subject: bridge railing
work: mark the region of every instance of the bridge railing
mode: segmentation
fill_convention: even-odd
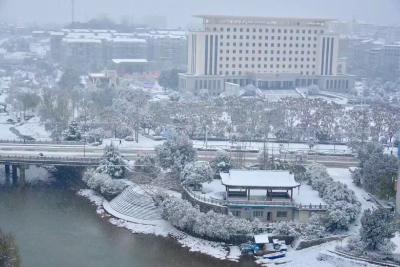
[[[328,206],[323,204],[309,204],[307,205],[295,203],[291,201],[265,201],[243,200],[230,200],[232,199],[226,200],[216,199],[205,195],[194,192],[190,187],[183,186],[183,188],[189,196],[198,201],[208,204],[216,205],[221,206],[232,205],[255,206],[253,205],[272,206],[278,206],[291,207],[296,208],[300,210],[305,210],[322,211],[327,210]]]
[[[94,163],[99,163],[102,158],[103,157],[80,157],[50,156],[46,156],[24,155],[0,155],[0,160],[3,161],[11,161],[9,162],[16,161],[40,161],[44,162],[48,161],[73,162]]]
[[[0,143],[20,144],[51,144],[70,145],[84,145],[84,142],[76,141],[61,141],[43,140],[36,140],[18,139],[0,139]]]

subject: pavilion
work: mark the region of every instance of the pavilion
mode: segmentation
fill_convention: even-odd
[[[267,203],[268,202],[289,202],[289,203],[293,201],[293,190],[300,187],[300,184],[295,181],[294,177],[295,176],[288,171],[262,170],[230,170],[230,173],[221,173],[221,181],[226,189],[226,198],[227,202],[241,201],[245,200],[250,201],[258,201]]]

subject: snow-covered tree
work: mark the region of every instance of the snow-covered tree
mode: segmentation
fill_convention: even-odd
[[[303,239],[309,240],[314,239],[322,238],[326,236],[327,232],[324,224],[320,215],[314,215],[312,216],[311,216],[308,223],[304,225],[303,229],[301,234]]]
[[[355,183],[360,185],[369,192],[385,198],[394,196],[395,194],[394,188],[395,188],[394,182],[397,175],[399,162],[395,156],[386,154],[383,151],[381,147],[372,143],[368,145],[363,149],[359,149],[358,157],[360,160],[360,167],[354,171],[352,176]]]
[[[301,230],[300,225],[293,222],[286,221],[282,221],[277,223],[276,223],[273,228],[273,233],[274,235],[291,236],[296,238],[300,236],[301,234]]]
[[[369,210],[365,210],[361,219],[360,240],[364,243],[366,248],[370,250],[377,250],[380,246],[389,241],[392,237],[393,239],[396,229],[394,221],[394,215],[389,211],[385,209],[377,209],[372,211],[368,209]]]
[[[80,141],[82,137],[81,132],[79,128],[78,124],[76,121],[72,121],[68,126],[68,127],[63,133],[63,139],[67,141]]]
[[[100,191],[103,196],[111,198],[116,196],[123,192],[128,186],[123,180],[119,180],[113,179],[110,177],[110,179],[106,179],[102,185],[100,187]]]
[[[304,176],[306,180],[314,190],[318,191],[323,200],[328,204],[328,211],[321,219],[324,223],[326,228],[330,231],[343,230],[347,230],[350,224],[354,222],[361,210],[359,201],[357,199],[354,192],[345,185],[339,182],[335,182],[328,174],[325,167],[319,164],[312,164],[306,168],[306,172]]]
[[[200,188],[202,183],[208,182],[212,181],[214,173],[213,172],[211,168],[209,163],[205,161],[196,161],[194,162],[190,162],[186,165],[181,173],[181,178],[182,184],[189,186],[193,186],[196,190]]]
[[[229,172],[229,170],[233,167],[233,163],[229,155],[226,151],[218,151],[215,157],[211,162],[210,164],[212,168],[217,174],[221,172]]]
[[[109,175],[113,178],[118,178],[116,179],[122,178],[124,177],[126,170],[125,163],[120,154],[118,150],[115,146],[111,144],[111,145],[105,147],[104,152],[103,158],[100,163],[99,167],[95,170],[99,173],[105,173]]]
[[[134,169],[136,172],[140,172],[150,176],[151,177],[155,177],[159,174],[160,170],[156,163],[156,158],[152,156],[148,155],[147,155],[139,157],[137,160],[136,160],[134,165]]]
[[[3,233],[0,229],[0,266],[9,267],[19,267],[20,265],[20,259],[14,236]]]
[[[210,211],[206,213],[201,212],[198,207],[194,207],[187,201],[182,199],[171,197],[167,197],[161,202],[162,214],[163,218],[169,221],[173,225],[179,229],[188,233],[207,239],[219,241],[229,241],[236,236],[250,236],[253,232],[253,224],[249,221],[229,215],[220,214],[213,211]]]
[[[187,163],[194,161],[196,157],[196,151],[193,147],[191,140],[186,136],[182,134],[176,133],[172,133],[170,137],[161,145],[156,148],[156,152],[157,158],[161,167],[166,168],[170,168],[174,171],[179,174],[183,169]]]
[[[85,172],[82,179],[90,189],[92,189],[102,194],[103,196],[111,198],[116,196],[121,193],[124,189],[128,187],[128,186],[124,181],[120,180],[113,179],[109,174],[105,173],[99,173],[95,171],[90,170]]]

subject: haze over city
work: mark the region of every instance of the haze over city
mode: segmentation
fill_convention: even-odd
[[[238,0],[164,0],[152,1],[130,0],[75,0],[75,16],[77,21],[86,21],[104,14],[117,21],[123,17],[138,21],[147,16],[166,16],[168,27],[185,27],[192,22],[192,14],[212,14],[287,17],[318,17],[345,20],[357,20],[370,23],[389,25],[400,24],[400,1],[396,0],[282,0],[278,1],[270,0],[252,0],[248,1]],[[71,0],[0,0],[0,20],[23,24],[30,23],[39,23],[46,24],[70,22],[71,18],[70,8]]]
[[[400,0],[89,0],[0,0],[0,267],[111,267],[272,267],[394,267],[400,265]]]

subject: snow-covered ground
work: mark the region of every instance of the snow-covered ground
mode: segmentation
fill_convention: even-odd
[[[397,232],[395,236],[391,241],[396,245],[395,251],[392,253],[396,254],[399,254],[400,256],[400,232]]]
[[[158,145],[162,144],[165,141],[156,141],[141,135],[139,135],[139,142],[137,143],[134,141],[126,141],[122,139],[117,139],[111,138],[103,140],[103,146],[108,145],[111,143],[122,148],[127,148],[148,149],[152,149]],[[307,144],[297,143],[268,143],[267,148],[271,154],[275,153],[279,153],[280,149],[282,153],[290,151],[290,152],[301,151],[309,151],[309,147]],[[345,145],[326,145],[320,144],[313,147],[313,151],[316,151],[322,153],[350,154],[351,152],[350,148]],[[235,146],[240,146],[247,149],[261,150],[265,147],[263,142],[237,142],[232,145]],[[222,149],[227,149],[231,147],[232,143],[228,141],[207,141],[207,148]],[[193,144],[195,148],[205,148],[205,142],[202,140],[194,140]]]
[[[22,123],[14,127],[20,132],[20,134],[33,137],[35,140],[42,141],[47,141],[51,140],[50,135],[50,133],[45,129],[44,125],[40,122],[40,118],[38,117],[34,117],[29,120]]]
[[[318,205],[320,204],[324,205],[326,204],[322,198],[321,198],[316,190],[313,190],[311,186],[306,184],[302,184],[298,190],[294,189],[293,196],[294,202],[299,204],[306,205],[310,205],[308,204],[314,205]]]
[[[165,141],[156,141],[141,135],[139,135],[139,142],[133,141],[126,141],[122,139],[108,138],[110,139],[104,139],[101,147],[112,144],[120,148],[132,148],[146,150],[151,150],[155,148],[158,145],[162,144]]]
[[[6,114],[4,113],[0,113],[0,140],[14,140],[19,138],[9,129],[14,125],[8,123],[7,121],[10,117]]]
[[[267,143],[267,149],[272,153],[279,153],[280,149],[283,153],[285,152],[300,151],[309,151],[309,147],[308,144],[300,143]],[[351,150],[348,146],[344,145],[332,145],[318,144],[313,147],[313,150],[322,153],[348,154],[350,154]],[[232,144],[235,146],[240,146],[247,149],[256,149],[261,150],[265,147],[263,142],[237,142]],[[223,149],[231,147],[232,143],[228,141],[207,141],[207,148],[218,148]],[[192,142],[196,148],[204,148],[206,143],[202,140],[196,140]]]

